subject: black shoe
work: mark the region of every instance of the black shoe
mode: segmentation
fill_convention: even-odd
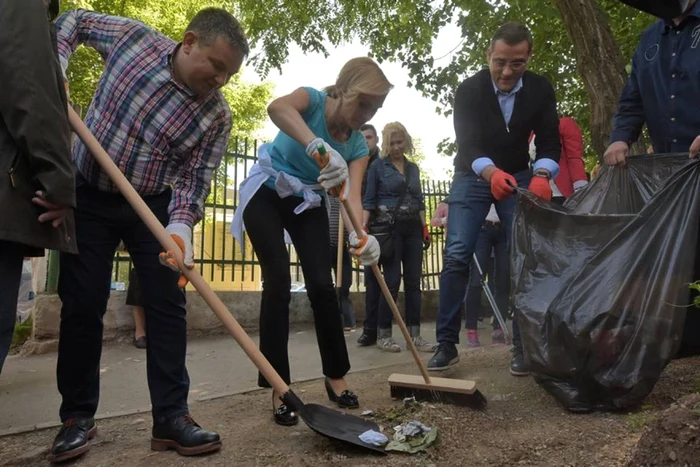
[[[161,423],[154,423],[152,431],[151,449],[155,451],[165,451],[169,449],[175,449],[179,455],[190,456],[204,454],[216,451],[221,448],[221,440],[217,433],[204,430],[195,422],[189,414],[171,418]]]
[[[274,392],[273,395],[273,418],[276,423],[283,426],[293,426],[298,424],[299,418],[296,412],[291,409],[284,403],[277,408],[274,407]]]
[[[85,454],[90,448],[89,440],[93,439],[96,435],[97,431],[94,418],[74,418],[63,422],[62,426],[53,443],[49,456],[49,460],[55,463],[62,462]]]
[[[439,343],[438,347],[434,354],[429,361],[427,368],[430,371],[442,371],[456,364],[459,360],[459,355],[455,344],[446,342]]]
[[[142,350],[147,348],[147,343],[146,336],[141,336],[141,337],[133,339],[133,345],[138,349],[142,349]]]
[[[529,376],[529,369],[525,361],[522,347],[514,347],[512,352],[513,354],[510,365],[510,371],[511,375],[516,376]]]
[[[365,330],[358,339],[357,343],[362,347],[375,345],[377,341],[377,335],[368,333]]]
[[[328,396],[329,400],[336,403],[341,408],[355,409],[359,407],[359,402],[358,398],[352,391],[348,390],[343,391],[340,395],[337,395],[334,390],[330,384],[330,380],[327,376],[325,379],[325,386]]]

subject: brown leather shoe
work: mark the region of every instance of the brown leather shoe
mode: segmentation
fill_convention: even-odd
[[[197,424],[189,414],[184,415],[171,418],[161,423],[154,423],[152,434],[151,449],[155,451],[165,451],[171,449],[176,450],[178,454],[185,456],[191,456],[205,454],[217,451],[221,448],[221,440],[217,433],[204,430]]]

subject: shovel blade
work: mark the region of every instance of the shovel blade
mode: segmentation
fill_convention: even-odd
[[[329,438],[341,441],[363,448],[386,455],[387,454],[383,447],[379,447],[363,442],[359,436],[363,433],[369,430],[379,431],[378,425],[371,421],[317,404],[304,404],[299,412],[302,419],[311,429],[320,434]]]

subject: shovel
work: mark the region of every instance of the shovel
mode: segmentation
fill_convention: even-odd
[[[277,393],[283,394],[280,399],[289,407],[300,415],[309,428],[326,437],[385,454],[383,447],[376,447],[360,440],[359,435],[369,430],[380,431],[379,427],[373,422],[316,404],[304,404],[301,400],[289,387],[274,369],[216,294],[212,290],[196,269],[189,269],[182,264],[183,258],[180,249],[162,225],[114,163],[74,110],[69,105],[68,110],[70,123],[75,132],[94,156],[97,161],[152,233],[166,250],[174,252],[182,272],[199,293],[217,317],[221,321],[257,368]]]

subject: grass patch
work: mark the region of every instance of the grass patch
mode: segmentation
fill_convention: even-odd
[[[31,316],[22,323],[15,323],[15,325],[12,342],[10,350],[13,351],[18,351],[25,342],[30,338],[32,329],[33,321]]]
[[[651,411],[651,405],[645,403],[639,411],[625,415],[624,422],[628,429],[633,432],[637,432],[641,431],[654,421],[658,415]]]

